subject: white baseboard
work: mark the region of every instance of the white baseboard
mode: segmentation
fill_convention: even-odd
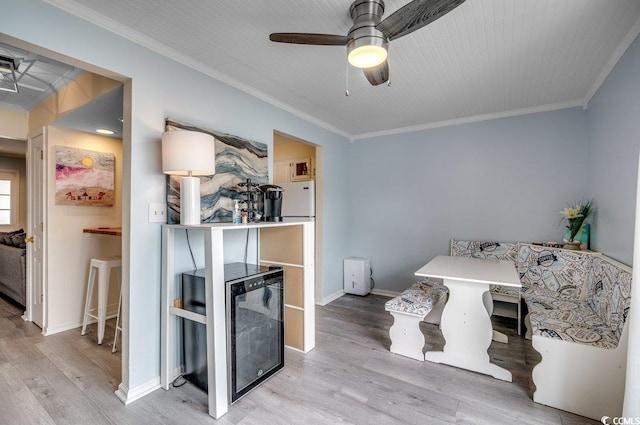
[[[301,353],[305,353],[304,351],[297,348],[286,345],[285,344],[285,348]]]
[[[64,324],[53,326],[46,326],[43,330],[43,335],[48,336],[82,327],[82,321],[78,321],[76,322],[72,322]],[[117,313],[114,313],[106,316],[106,320],[112,319],[117,317]],[[92,324],[97,323],[96,319],[91,318],[88,322],[88,324]]]
[[[346,293],[342,290],[340,290],[320,300],[316,300],[316,304],[322,306],[324,306],[337,299],[344,295]]]
[[[43,330],[43,335],[48,336],[59,333],[67,331],[78,328],[82,326],[82,322],[75,322],[71,323],[63,324],[55,326],[46,326]]]
[[[346,294],[343,289],[335,293],[328,296],[320,300],[316,300],[316,305],[324,306],[341,297]],[[392,298],[400,294],[400,292],[383,290],[375,288],[371,290],[371,294],[379,295]]]
[[[374,288],[371,291],[372,294],[384,296],[392,298],[398,296],[400,293],[401,292],[383,290]]]
[[[123,402],[123,404],[127,405],[143,397],[160,388],[161,388],[160,382],[160,378],[159,376],[147,382],[137,386],[133,388],[129,388],[121,383],[118,387],[114,394]]]

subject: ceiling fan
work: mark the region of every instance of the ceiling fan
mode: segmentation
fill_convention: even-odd
[[[355,0],[350,7],[350,13],[353,23],[346,36],[338,35],[307,33],[272,33],[269,37],[271,41],[298,44],[347,46],[348,60],[351,65],[362,69],[367,79],[373,86],[381,84],[389,80],[389,68],[387,60],[388,42],[408,34],[436,20],[462,4],[466,0],[414,0],[399,9],[388,17],[382,20],[385,6],[383,0]]]

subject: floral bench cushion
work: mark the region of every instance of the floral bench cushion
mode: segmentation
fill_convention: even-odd
[[[517,268],[523,288],[523,294],[526,300],[527,293],[534,292],[546,293],[550,291],[563,298],[582,299],[586,298],[585,288],[594,255],[586,252],[572,251],[520,243],[518,250]]]
[[[424,280],[417,282],[401,294],[385,303],[385,310],[406,313],[424,317],[430,312],[433,307],[442,297],[446,296],[448,290],[442,283],[435,279],[428,278]]]
[[[579,343],[607,349],[617,348],[619,337],[598,315],[590,306],[588,302],[575,299],[561,298],[554,295],[550,296],[539,295],[535,296],[530,294],[526,297],[532,334],[550,338]]]
[[[629,313],[631,298],[631,289],[632,273],[631,268],[604,257],[597,257],[593,259],[593,264],[589,276],[587,288],[587,300],[590,306],[603,321],[614,333],[617,337],[621,336],[625,322]]]
[[[518,249],[518,243],[469,241],[451,239],[451,256],[457,256],[507,261],[511,261],[516,264]],[[516,297],[520,296],[519,288],[491,285],[490,290],[495,293]]]

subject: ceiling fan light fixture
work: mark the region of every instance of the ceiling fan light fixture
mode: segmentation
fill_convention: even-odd
[[[387,51],[384,47],[373,45],[365,45],[356,48],[348,53],[348,60],[351,65],[358,68],[370,68],[382,64],[387,58]]]
[[[371,68],[380,65],[386,61],[388,54],[387,49],[388,43],[383,38],[377,37],[364,37],[352,41],[347,45],[348,53],[348,62],[353,66],[359,68]]]
[[[349,13],[353,23],[346,36],[331,34],[307,33],[273,33],[268,37],[271,41],[283,43],[329,46],[347,46],[348,61],[352,66],[363,69],[364,74],[371,85],[376,86],[389,81],[388,46],[389,42],[409,34],[442,17],[462,4],[466,0],[411,0],[383,20],[385,5],[383,0],[354,0],[349,9]]]

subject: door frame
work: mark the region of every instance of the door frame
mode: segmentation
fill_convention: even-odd
[[[37,323],[39,318],[43,335],[47,326],[47,304],[48,298],[47,289],[47,276],[46,272],[47,256],[46,231],[44,230],[47,214],[46,192],[47,184],[47,128],[43,127],[28,135],[26,159],[27,183],[27,233],[34,238],[33,242],[27,244],[26,291],[26,310],[23,316],[23,320]],[[41,223],[40,237],[35,237],[32,230],[37,226],[35,208],[37,204],[35,197],[38,192],[42,198],[40,202],[42,208],[40,212],[42,218]],[[36,287],[41,284],[42,298],[42,317],[36,318],[34,311]],[[41,159],[34,158],[32,154],[33,146],[33,139],[42,135]],[[36,265],[34,257],[34,244],[38,244],[42,256],[41,269],[38,274],[35,269]],[[36,168],[40,168],[42,178],[36,178]],[[42,282],[35,281],[37,275],[41,276]]]

